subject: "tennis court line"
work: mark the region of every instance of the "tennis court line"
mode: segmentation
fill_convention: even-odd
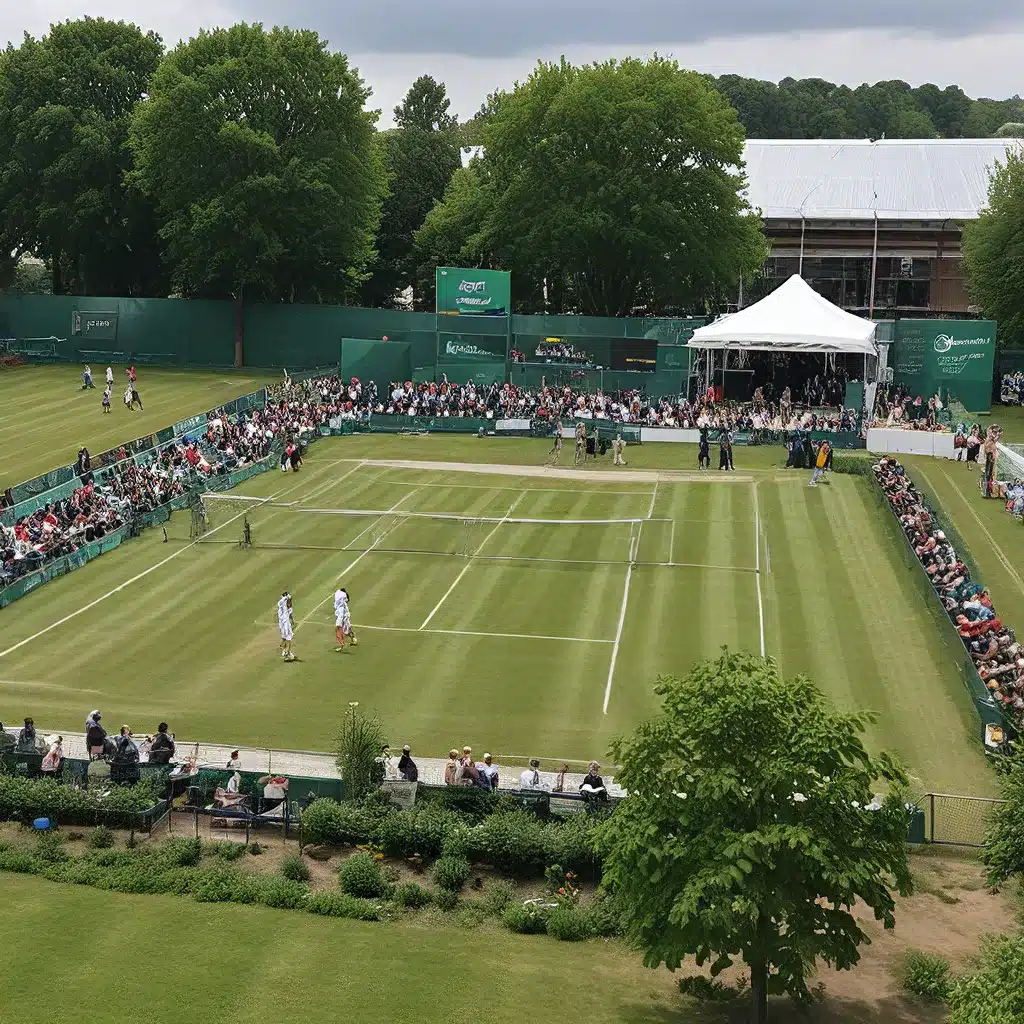
[[[445,635],[487,637],[499,638],[529,639],[597,644],[613,644],[612,640],[563,636],[493,632],[428,628],[377,626],[362,624],[356,624],[354,628],[379,631],[439,634]]]
[[[760,543],[761,535],[757,482],[752,484],[755,516],[755,576],[757,592],[759,622],[760,652],[761,656],[765,657],[765,639],[763,603],[761,581],[760,554]]]
[[[626,614],[631,581],[634,565],[635,543],[633,543],[629,552],[630,558],[627,569],[622,600],[612,652],[604,696],[603,707],[603,714],[607,715],[614,675]]]
[[[384,533],[369,547],[363,551],[347,566],[335,578],[340,581],[344,575],[352,571],[359,562],[389,533],[400,524],[396,522],[392,528]],[[301,626],[308,622],[312,615],[328,601],[333,599],[334,594],[332,593],[318,603],[295,627],[295,632]],[[388,513],[395,512],[401,504],[417,492],[420,488],[415,488],[404,496],[389,509]],[[349,545],[362,536],[380,522],[381,516],[376,519],[360,532],[353,540],[348,542]],[[347,544],[341,551],[349,549]]]
[[[491,538],[510,516],[516,507],[526,495],[528,491],[522,491],[509,507],[503,518],[496,524],[476,550],[469,558],[465,566],[426,618],[419,630],[425,629],[434,616],[471,566],[475,557],[484,547]]]
[[[134,576],[89,603],[0,652],[0,658],[4,657],[96,606],[169,562],[184,552],[196,546],[201,538],[197,538],[174,552],[149,568]],[[217,532],[253,510],[247,508],[213,529],[207,536]],[[265,501],[270,501],[292,492],[302,485],[301,483],[290,489],[270,496]],[[355,472],[363,466],[362,461],[340,477],[343,479]]]
[[[540,492],[620,496],[628,495],[633,496],[649,496],[651,492],[647,490],[607,490],[594,488],[529,487],[530,491]],[[521,491],[521,487],[495,485],[491,486],[476,484],[440,483],[424,483],[419,486],[449,489],[471,489],[501,491]],[[384,479],[382,483],[394,483],[398,485],[413,485],[416,481],[394,481]]]

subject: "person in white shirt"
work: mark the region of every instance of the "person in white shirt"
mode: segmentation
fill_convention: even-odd
[[[282,658],[287,661],[295,661],[296,657],[292,649],[292,645],[294,630],[293,612],[291,595],[285,590],[277,604],[278,621],[281,638],[280,647]]]
[[[520,776],[520,790],[546,790],[546,786],[542,780],[539,768],[541,763],[535,758],[530,760],[530,767],[522,772]]]
[[[351,617],[348,592],[344,587],[337,589],[334,596],[334,604],[336,624],[335,634],[337,643],[336,652],[343,652],[346,634],[350,637],[352,646],[356,646],[358,642],[351,625]]]
[[[112,367],[108,366],[106,369],[105,378],[107,385],[112,388],[113,384],[114,378]]]
[[[475,765],[483,783],[486,783],[486,788],[493,791],[498,788],[499,780],[499,767],[493,764],[491,753],[484,753],[482,761]]]

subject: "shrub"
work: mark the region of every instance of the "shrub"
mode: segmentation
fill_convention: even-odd
[[[439,857],[457,833],[465,830],[465,824],[458,814],[438,806],[428,806],[421,809],[391,814],[382,820],[379,827],[379,844],[386,855],[406,857],[416,855],[431,859]]]
[[[95,828],[87,837],[87,844],[90,849],[98,850],[111,848],[114,844],[115,837],[113,832],[105,826],[101,825]]]
[[[128,826],[137,820],[137,813],[150,807],[155,803],[153,783],[144,782],[134,786],[116,786],[107,791],[99,789],[85,790],[74,788],[54,779],[40,778],[32,779],[16,776],[0,775],[0,820],[12,820],[29,822],[38,817],[48,817],[65,825],[92,825],[100,815],[110,824]]]
[[[465,840],[465,854],[471,861],[488,863],[504,873],[515,875],[537,875],[543,870],[546,860],[544,825],[533,815],[523,811],[516,811],[508,814],[493,814],[467,833]]]
[[[736,987],[730,986],[720,981],[709,979],[700,975],[688,977],[678,979],[678,987],[681,994],[704,1002],[730,1002],[738,998],[742,993],[744,987],[742,983]]]
[[[299,856],[291,855],[283,858],[280,865],[281,874],[287,879],[297,882],[307,882],[310,877],[310,871],[308,866]]]
[[[380,765],[376,760],[386,739],[384,728],[376,717],[363,715],[358,712],[356,702],[351,702],[344,717],[338,736],[336,761],[342,777],[346,801],[361,799],[379,786],[383,773]]]
[[[308,895],[303,908],[311,913],[326,916],[368,921],[379,921],[381,915],[379,906],[371,901],[344,894],[329,892],[319,892]]]
[[[441,889],[433,894],[433,904],[440,910],[444,912],[450,912],[456,910],[460,903],[459,893],[445,889]]]
[[[364,844],[373,840],[380,824],[380,817],[368,809],[357,804],[341,804],[325,797],[313,802],[304,813],[302,819],[303,842],[311,844],[344,845]]]
[[[516,888],[513,883],[505,880],[498,879],[488,883],[482,903],[485,910],[490,916],[501,916],[515,894]]]
[[[342,890],[350,895],[365,898],[378,898],[385,895],[387,885],[378,863],[370,853],[358,853],[344,860],[339,869],[339,879]]]
[[[160,852],[164,860],[171,866],[195,866],[199,864],[203,852],[199,838],[189,838],[173,837],[162,845]]]
[[[951,981],[949,963],[944,957],[912,950],[906,954],[903,964],[902,981],[904,989],[928,1000],[944,1002],[947,998]]]
[[[478,823],[497,809],[499,799],[493,792],[476,787],[466,787],[460,786],[431,790],[424,794],[425,803],[435,805],[430,809],[445,812],[452,812],[473,823]]]
[[[39,860],[49,863],[59,863],[67,860],[69,856],[65,848],[63,837],[53,832],[41,832],[37,838],[35,855]]]
[[[267,876],[261,879],[258,888],[258,902],[266,906],[284,909],[298,909],[304,906],[308,896],[308,889],[300,882],[286,878]]]
[[[407,883],[396,888],[394,896],[395,902],[400,906],[410,909],[419,909],[431,903],[431,893],[417,883]]]
[[[459,892],[469,876],[471,868],[469,861],[464,858],[455,856],[444,856],[437,861],[434,868],[434,880],[439,887],[454,892]]]
[[[486,919],[487,915],[486,911],[478,902],[466,902],[458,912],[456,916],[456,923],[459,928],[476,928]]]
[[[547,915],[544,909],[532,904],[514,902],[509,904],[503,913],[502,918],[504,924],[511,931],[523,934],[544,934],[547,929]]]
[[[239,894],[239,881],[237,872],[231,869],[221,868],[215,868],[199,873],[192,888],[192,897],[199,902],[246,902],[235,897]]]
[[[253,841],[248,846],[248,851],[250,855],[255,856],[261,855],[263,852],[263,848],[257,841]]]
[[[562,941],[581,941],[591,936],[591,928],[588,915],[577,907],[566,905],[559,905],[551,910],[547,917],[546,928],[548,934]]]
[[[616,894],[602,886],[597,891],[593,900],[583,911],[588,915],[592,934],[601,937],[614,937],[622,934],[623,911],[619,898]]]
[[[216,844],[216,856],[226,862],[232,862],[244,856],[245,852],[245,845],[239,842],[221,841]]]
[[[600,858],[594,847],[593,838],[596,828],[603,822],[603,816],[579,813],[561,821],[549,821],[543,828],[543,841],[547,863],[561,865],[565,870],[594,877],[600,870]]]
[[[17,873],[34,874],[41,865],[29,853],[13,850],[9,850],[0,853],[0,870]]]

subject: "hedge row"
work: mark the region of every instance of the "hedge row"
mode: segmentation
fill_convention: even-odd
[[[403,811],[385,807],[379,803],[341,804],[329,799],[318,799],[305,811],[302,824],[304,842],[331,845],[378,845],[388,856],[405,857],[416,855],[431,859],[447,854],[464,857],[474,863],[484,863],[512,876],[537,876],[555,862],[578,874],[594,875],[600,868],[600,859],[593,846],[594,831],[601,819],[584,813],[564,820],[542,820],[527,811],[500,809],[475,822],[471,816],[438,805]]]
[[[53,779],[20,777],[0,774],[0,820],[30,821],[39,817],[47,817],[63,825],[89,825],[101,822],[113,827],[129,828],[138,824],[138,814],[154,806],[160,799],[155,787],[166,788],[164,779],[143,781],[133,786],[112,786],[106,791],[77,789]]]
[[[341,893],[311,893],[304,884],[281,876],[247,873],[222,863],[211,867],[200,867],[201,850],[199,840],[173,839],[157,847],[134,850],[100,850],[76,858],[63,854],[58,843],[42,842],[35,852],[0,848],[0,870],[35,875],[54,881],[88,886],[109,891],[137,894],[169,894],[190,897],[199,902],[228,902],[300,910],[315,914],[364,920],[380,920],[383,911],[380,904]]]

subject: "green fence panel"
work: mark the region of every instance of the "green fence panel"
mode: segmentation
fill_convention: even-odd
[[[388,392],[390,383],[394,381],[406,381],[412,378],[411,346],[407,343],[391,341],[386,342],[357,338],[344,338],[341,347],[341,377],[347,380],[355,376],[363,383],[374,381],[381,396]]]
[[[439,381],[444,374],[451,383],[462,384],[472,382],[478,385],[489,385],[494,382],[503,383],[506,377],[506,364],[502,362],[450,363],[439,362],[436,367],[436,376]]]

